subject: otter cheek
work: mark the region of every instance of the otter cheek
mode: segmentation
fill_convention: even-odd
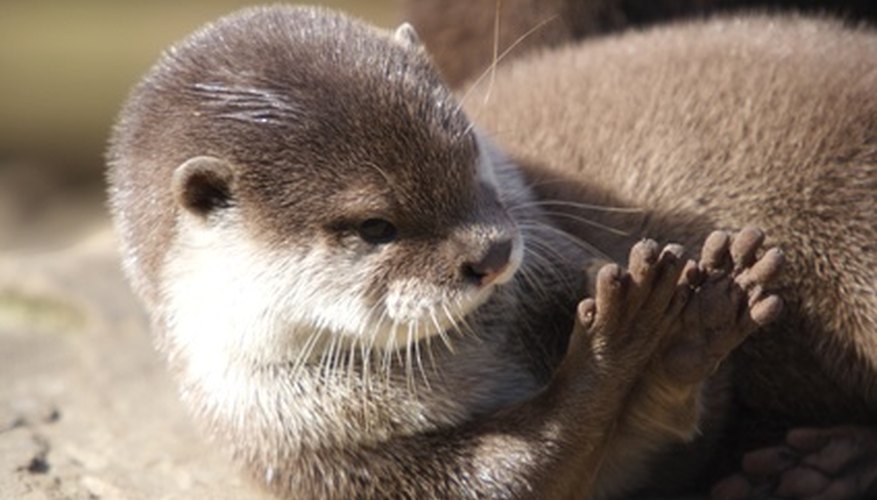
[[[439,288],[414,277],[392,281],[387,292],[386,303],[387,313],[392,321],[402,323],[421,322],[429,319],[431,314],[441,307],[443,294]]]

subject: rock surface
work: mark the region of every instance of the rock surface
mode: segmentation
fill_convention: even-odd
[[[0,498],[31,499],[192,499],[259,499],[267,497],[235,473],[226,458],[197,434],[177,399],[175,389],[149,338],[146,318],[121,275],[115,243],[109,230],[104,230],[76,247],[59,252],[39,255],[0,255]]]

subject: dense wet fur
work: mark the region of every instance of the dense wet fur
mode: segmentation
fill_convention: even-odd
[[[877,414],[877,335],[877,106],[877,34],[865,28],[851,29],[829,20],[755,16],[676,25],[576,45],[518,60],[497,75],[485,105],[486,85],[466,99],[470,113],[514,156],[532,162],[532,181],[542,199],[611,204],[642,209],[639,215],[569,209],[554,204],[558,223],[616,259],[623,259],[630,240],[646,236],[693,245],[714,228],[737,228],[752,222],[767,230],[768,243],[785,249],[789,267],[778,285],[789,306],[781,323],[747,341],[735,357],[734,394],[740,413],[727,439],[728,449],[762,446],[782,441],[785,430],[800,425],[870,424]],[[628,239],[573,219],[578,216],[630,232]]]

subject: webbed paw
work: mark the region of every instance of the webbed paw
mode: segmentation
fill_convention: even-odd
[[[664,371],[671,380],[683,383],[695,383],[709,376],[737,345],[755,330],[776,320],[782,311],[782,301],[778,296],[765,291],[781,270],[783,262],[782,253],[773,247],[757,257],[764,240],[763,232],[753,228],[747,228],[733,235],[723,231],[715,231],[706,239],[696,272],[689,272],[688,276],[694,289],[682,315],[681,336],[669,345],[663,364]]]
[[[634,245],[630,253],[629,271],[616,264],[604,265],[597,274],[595,297],[586,299],[579,304],[577,318],[577,332],[589,341],[590,347],[602,361],[617,366],[633,366],[642,365],[651,357],[661,340],[669,336],[678,325],[690,291],[687,280],[679,277],[687,270],[692,271],[695,267],[693,262],[685,266],[682,257],[682,248],[678,245],[668,245],[662,250],[653,240],[644,240]]]

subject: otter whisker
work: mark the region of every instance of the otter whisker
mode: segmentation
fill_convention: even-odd
[[[458,102],[457,110],[458,112],[462,110],[466,100],[474,89],[476,89],[487,75],[491,75],[491,79],[483,100],[483,104],[488,104],[495,81],[495,77],[497,65],[521,43],[527,38],[549,23],[558,18],[557,14],[548,18],[538,23],[533,27],[518,38],[501,53],[497,55],[499,40],[499,4],[498,2],[495,24],[495,34],[493,59],[491,63],[465,92]],[[473,129],[477,120],[479,113],[476,112],[475,119],[470,122],[464,131],[459,137],[462,138],[467,136]]]
[[[514,213],[518,210],[527,208],[549,206],[558,206],[603,212],[641,214],[646,211],[640,208],[617,206],[591,204],[568,201],[560,200],[534,200],[517,204],[509,207],[509,211]]]
[[[398,364],[398,369],[403,371],[403,375],[406,366],[404,349],[395,343],[396,338],[392,338],[391,343],[392,347],[392,351],[395,355],[395,360]],[[410,329],[410,323],[409,326]]]
[[[452,333],[459,337],[463,337],[465,334],[461,331],[461,327],[455,320],[455,319],[448,309],[443,305],[442,308],[442,315],[450,325],[450,329]],[[451,345],[446,341],[449,350],[453,355],[454,351]],[[448,335],[447,338],[451,338]]]
[[[540,262],[536,264],[536,268],[540,270],[541,279],[535,279],[535,288],[539,290],[546,296],[550,296],[549,289],[554,289],[552,285],[556,285],[569,293],[576,294],[575,278],[564,274],[554,272],[555,269],[566,267],[560,264],[553,264],[550,258],[542,253],[546,251],[556,252],[551,247],[539,247],[535,246],[525,251],[535,260]],[[531,273],[531,269],[522,270],[527,273]]]
[[[459,314],[459,318],[454,319],[454,323],[462,326],[466,333],[468,337],[472,337],[480,342],[482,339],[477,333],[477,332],[468,321],[466,314],[462,313],[465,309],[462,304],[462,300],[456,297],[455,302],[456,309]]]
[[[365,393],[371,392],[371,378],[369,372],[371,368],[370,363],[370,348],[367,340],[359,342],[361,364],[360,368],[361,384]]]
[[[362,340],[365,327],[369,324],[371,316],[376,306],[376,303],[361,317],[355,329],[356,334],[350,341],[350,345],[344,350],[347,357],[346,370],[346,375],[345,380],[349,389],[353,385],[353,378],[357,358],[356,356],[358,351],[361,357],[363,346]]]
[[[497,58],[500,35],[500,18],[502,0],[496,0],[495,7],[494,29],[492,61],[489,69],[490,73],[490,79],[487,90],[484,95],[483,102],[486,105],[489,101],[495,82],[496,70],[498,63],[498,56]]]
[[[405,349],[405,355],[404,370],[407,389],[414,395],[416,391],[413,370],[414,369],[413,365],[412,344],[415,338],[414,333],[417,322],[409,321],[407,331]]]
[[[377,339],[379,333],[385,330],[384,326],[385,322],[388,318],[388,312],[385,307],[379,317],[377,327],[370,337],[368,347],[368,356],[370,360],[375,356],[374,352]],[[375,368],[381,371],[383,370],[383,364],[385,363],[386,355],[386,350],[378,349],[381,355],[380,366]],[[378,365],[377,360],[375,364]]]
[[[355,337],[352,344],[346,351],[347,359],[347,367],[346,380],[349,388],[353,386],[353,381],[357,356],[356,358],[357,351],[361,352],[361,342],[359,337]]]
[[[316,329],[310,336],[299,354],[293,364],[292,371],[292,377],[298,377],[304,369],[312,355],[321,338],[326,331],[325,329]]]
[[[332,354],[331,363],[330,368],[331,368],[330,372],[334,375],[335,373],[340,372],[340,367],[343,363],[345,351],[344,345],[346,339],[340,335],[336,335],[337,341],[335,344]]]
[[[549,296],[544,287],[539,285],[538,279],[535,279],[533,275],[533,268],[542,269],[543,266],[538,262],[530,262],[529,265],[522,265],[519,271],[517,278],[525,282],[525,284],[543,299],[548,299]],[[531,248],[524,248],[525,256],[538,260],[545,258],[532,248]],[[544,266],[547,270],[548,266]]]
[[[422,379],[427,390],[431,390],[431,386],[426,372],[424,369],[421,350],[420,346],[423,340],[418,340],[414,342],[415,360],[421,375]],[[430,339],[431,335],[426,335],[426,339]]]
[[[571,219],[616,235],[626,237],[631,236],[631,231],[624,231],[590,219],[565,212],[543,210],[543,213],[550,216]]]
[[[345,359],[345,355],[349,352],[346,348],[346,336],[339,335],[335,335],[338,340],[332,354],[331,371],[332,375],[340,374]]]
[[[611,257],[592,244],[578,237],[572,235],[560,229],[556,228],[544,223],[535,223],[526,225],[520,223],[519,227],[530,227],[539,230],[539,229],[547,231],[562,237],[585,251],[590,253],[594,256],[602,258],[608,261],[612,261]]]
[[[529,250],[533,251],[532,255],[536,255],[540,265],[540,269],[553,275],[552,270],[562,268],[566,266],[582,264],[579,262],[570,262],[570,254],[558,249],[555,245],[549,245],[542,241],[543,235],[539,235],[539,229],[528,228],[527,231],[532,231],[535,233],[534,237],[528,238],[529,248],[525,248],[525,253]],[[563,279],[569,277],[565,275],[558,276]],[[572,246],[575,243],[569,242],[565,242]]]
[[[395,353],[401,367],[402,361],[399,349],[393,348],[395,338],[394,338],[399,326],[398,320],[393,319],[390,336],[388,335],[384,348],[384,366],[386,378],[388,381],[392,379],[392,371],[393,357]]]
[[[432,335],[426,337],[426,350],[429,357],[432,368],[432,373],[436,373],[439,377],[443,377],[444,373],[440,366],[436,362],[433,351],[432,339]],[[430,309],[430,319],[437,328],[437,333],[440,338],[447,337],[443,330],[439,327],[439,323],[435,315],[435,309]]]
[[[447,331],[441,328],[439,323],[436,319],[436,324],[439,335],[442,340],[450,353],[454,354],[455,350],[452,343]],[[441,303],[442,311],[449,321],[455,331],[459,332],[457,325],[455,321],[453,321],[453,317],[447,310],[446,304]]]
[[[374,339],[381,330],[381,322],[383,314],[378,318],[377,322],[373,321],[375,312],[384,302],[385,294],[377,300],[363,317],[358,328],[357,342],[360,348],[361,368],[364,386],[368,386],[371,350],[374,342]]]
[[[458,318],[455,313],[455,309],[459,309],[459,300],[455,300],[450,309],[447,305],[443,304],[443,311],[447,320],[452,326],[454,331],[458,336],[463,337],[469,336],[469,333],[462,321],[462,317]]]
[[[330,361],[332,351],[333,352],[338,336],[336,335],[330,335],[330,343],[328,347],[321,353],[319,365],[320,371],[323,378],[326,378],[328,374],[328,368]]]
[[[543,271],[549,271],[554,268],[560,267],[563,261],[567,260],[567,257],[561,252],[551,246],[543,244],[538,238],[533,238],[529,243],[528,248],[524,249],[525,253],[529,251],[531,256],[535,256]]]
[[[484,78],[488,76],[491,69],[497,65],[517,47],[521,43],[527,38],[541,29],[549,23],[557,19],[558,15],[554,15],[538,23],[518,38],[498,55],[494,59],[490,66],[484,69],[479,77],[476,79],[459,100],[458,109],[462,109],[465,102],[473,90],[481,84]],[[472,121],[477,121],[477,119]]]

